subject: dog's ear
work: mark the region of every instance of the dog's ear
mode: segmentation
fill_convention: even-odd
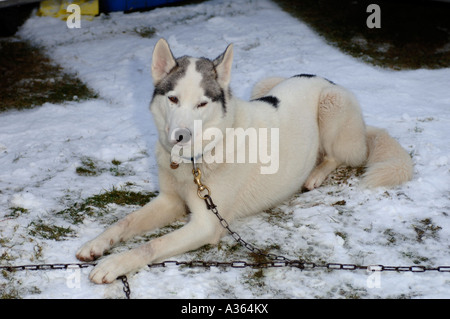
[[[156,44],[153,52],[152,63],[151,70],[152,68],[152,72],[153,82],[156,84],[163,78],[176,66],[176,62],[170,49],[169,45],[165,39],[161,38]]]
[[[233,44],[230,44],[226,49],[223,54],[222,54],[213,61],[214,64],[218,75],[218,80],[219,84],[223,87],[228,87],[231,77],[231,71],[233,59]]]

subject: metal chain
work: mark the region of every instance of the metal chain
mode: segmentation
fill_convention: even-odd
[[[117,279],[122,281],[124,288],[123,286],[123,290],[127,299],[130,299],[131,291],[126,275],[121,275],[123,276],[119,276]]]
[[[91,267],[95,267],[97,263],[67,263],[65,264],[61,263],[55,264],[33,264],[13,266],[0,266],[0,270],[9,271],[7,272],[23,271],[28,270],[32,271],[43,270],[58,270],[77,269],[81,269]],[[131,290],[126,276],[124,275],[117,278],[117,279],[122,281],[123,286],[123,290],[127,299],[130,299]]]
[[[62,264],[64,263],[59,263],[57,264],[33,264],[14,266],[0,266],[0,270],[4,270],[10,272],[28,270],[51,270],[72,269],[78,269],[87,268],[92,266],[92,267],[96,265],[96,263],[70,263]]]
[[[209,188],[201,182],[201,171],[196,165],[193,161],[193,168],[192,173],[194,177],[194,182],[198,188],[197,193],[199,198],[205,201],[207,209],[211,211],[219,220],[221,225],[227,230],[234,240],[253,253],[268,258],[269,260],[284,261],[289,261],[290,259],[284,256],[267,253],[244,240],[242,238],[239,234],[232,230],[231,229],[229,224],[219,213],[216,206],[212,200],[210,196],[211,192]],[[208,193],[203,196],[202,192],[206,191]]]
[[[266,262],[229,261],[231,262],[194,260],[192,261],[171,261],[169,260],[158,263],[153,263],[148,265],[149,268],[168,267],[172,266],[201,267],[205,268],[216,267],[243,268],[270,268],[291,267],[298,268],[302,270],[314,269],[341,270],[366,270],[370,272],[378,271],[417,272],[435,271],[445,273],[450,273],[450,266],[439,266],[435,267],[417,266],[418,265],[410,266],[360,265],[354,264],[332,263],[317,264],[312,262],[307,262],[299,260],[278,260]],[[65,264],[59,263],[57,264],[34,264],[14,266],[0,266],[0,270],[8,271],[9,272],[31,270],[31,271],[48,270],[79,269],[96,266],[96,263],[69,263]],[[126,276],[120,276],[117,279],[127,282]],[[126,288],[129,289],[129,284]]]
[[[274,261],[268,262],[256,262],[236,261],[226,262],[212,261],[195,260],[191,261],[165,261],[158,263],[149,264],[148,268],[164,268],[174,266],[185,266],[191,268],[199,267],[203,268],[218,267],[241,268],[254,268],[258,269],[265,268],[274,268],[287,267],[298,268],[302,270],[315,269],[338,270],[365,270],[368,272],[383,272],[387,271],[408,272],[418,272],[435,271],[444,273],[446,272],[450,273],[450,266],[429,267],[421,266],[396,266],[370,265],[366,266],[354,264],[330,263],[319,264],[297,260]]]
[[[230,234],[234,240],[250,251],[274,261],[270,262],[251,263],[240,261],[236,262],[222,263],[195,261],[191,264],[184,262],[191,267],[203,263],[202,266],[206,267],[213,266],[229,266],[233,268],[243,268],[248,267],[257,268],[280,267],[294,267],[302,269],[308,269],[321,268],[331,270],[366,270],[370,272],[379,271],[418,272],[432,271],[445,272],[450,272],[450,266],[427,267],[423,266],[395,266],[373,265],[368,265],[366,266],[354,264],[330,263],[318,264],[301,260],[291,260],[285,256],[268,253],[264,253],[261,249],[243,240],[241,236],[230,228],[229,224],[219,213],[209,194],[204,196],[204,199],[208,210],[214,213],[219,220],[221,224]]]
[[[235,268],[242,268],[249,267],[256,268],[279,267],[294,267],[304,269],[324,268],[330,270],[358,270],[363,269],[371,272],[378,271],[419,272],[431,271],[446,272],[450,272],[450,266],[427,267],[423,266],[396,266],[370,265],[366,266],[353,264],[329,263],[319,264],[297,260],[291,260],[285,256],[267,253],[242,239],[240,235],[231,229],[229,224],[219,213],[216,206],[210,196],[211,192],[209,188],[201,182],[201,170],[193,163],[193,167],[194,182],[198,187],[198,197],[204,200],[208,209],[219,219],[221,225],[227,230],[234,240],[253,253],[267,258],[274,261],[270,262],[250,263],[241,261],[227,262],[229,263],[196,261],[182,263],[191,267],[199,265],[204,267],[217,266],[229,266]],[[201,193],[206,189],[207,193],[205,196]],[[165,262],[158,264],[166,267]],[[171,261],[167,263],[175,263]]]
[[[270,268],[289,267],[298,268],[302,270],[315,269],[338,270],[365,270],[369,272],[397,271],[398,272],[411,272],[416,273],[430,271],[435,271],[443,273],[450,273],[450,266],[424,267],[426,266],[403,266],[366,265],[334,263],[328,263],[318,264],[311,262],[307,262],[300,260],[292,260],[284,256],[265,252],[244,240],[239,234],[231,229],[229,224],[219,213],[217,207],[210,196],[211,192],[209,188],[201,183],[201,172],[194,163],[193,175],[195,184],[198,186],[198,196],[205,201],[207,207],[218,219],[223,227],[227,230],[234,240],[251,252],[264,257],[272,261],[264,262],[256,262],[236,261],[226,262],[197,260],[191,261],[165,261],[158,263],[149,264],[148,267],[151,268],[175,266],[200,267],[206,268],[215,267],[248,268]],[[33,264],[14,266],[0,266],[0,270],[11,272],[29,270],[45,270],[80,269],[90,267],[95,267],[96,263],[59,263],[55,264]],[[130,300],[131,290],[126,275],[121,275],[116,280],[121,280],[126,298]],[[203,195],[204,190],[208,193]]]
[[[270,260],[281,261],[285,262],[291,260],[286,257],[281,255],[277,255],[269,253],[265,253],[259,248],[258,248],[244,240],[242,238],[240,235],[231,229],[229,224],[219,213],[216,206],[212,200],[209,194],[208,194],[203,197],[206,204],[208,210],[210,210],[219,220],[221,225],[227,230],[234,240],[253,253],[267,258]]]

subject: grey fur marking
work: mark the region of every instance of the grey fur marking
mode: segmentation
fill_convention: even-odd
[[[202,75],[201,87],[204,89],[205,95],[215,102],[219,101],[222,105],[223,112],[226,113],[226,100],[225,93],[217,81],[217,74],[214,62],[205,58],[201,58],[196,61],[196,71]],[[165,95],[174,89],[178,81],[185,75],[190,64],[190,57],[186,56],[176,59],[176,65],[160,82],[156,84],[154,89],[153,98],[157,95]]]
[[[215,67],[215,62],[205,58],[201,58],[196,61],[196,69],[202,76],[201,86],[204,90],[206,96],[210,98],[214,102],[219,101],[222,105],[223,111],[225,114],[226,110],[226,100],[224,91],[217,81],[217,73]]]
[[[154,93],[153,96],[158,95],[164,95],[173,90],[177,83],[186,73],[188,67],[190,63],[189,57],[185,56],[174,60],[176,61],[176,65],[160,82],[155,85]]]

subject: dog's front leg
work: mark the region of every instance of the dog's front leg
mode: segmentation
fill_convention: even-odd
[[[139,247],[122,253],[110,256],[101,261],[92,271],[89,277],[95,283],[110,283],[120,276],[139,269],[151,263],[164,260],[165,259],[200,247],[207,244],[215,243],[219,240],[223,233],[223,228],[217,218],[211,212],[206,209],[206,205],[197,198],[200,204],[190,208],[195,211],[191,215],[190,221],[183,227],[171,233],[165,235]]]
[[[184,204],[178,196],[173,194],[161,193],[160,195],[142,208],[130,214],[106,230],[96,238],[88,242],[79,249],[75,256],[80,260],[85,261],[91,261],[103,255],[104,252],[120,241],[124,241],[132,237],[157,228],[165,226],[178,218],[185,213],[185,208]]]

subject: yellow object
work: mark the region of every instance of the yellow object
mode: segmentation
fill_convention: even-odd
[[[94,16],[99,14],[99,5],[98,0],[42,0],[37,14],[41,16],[45,16],[56,17],[66,21],[66,18],[73,13],[71,11],[67,12],[67,7],[72,4],[78,5],[81,10],[81,17],[88,20],[92,20]]]

